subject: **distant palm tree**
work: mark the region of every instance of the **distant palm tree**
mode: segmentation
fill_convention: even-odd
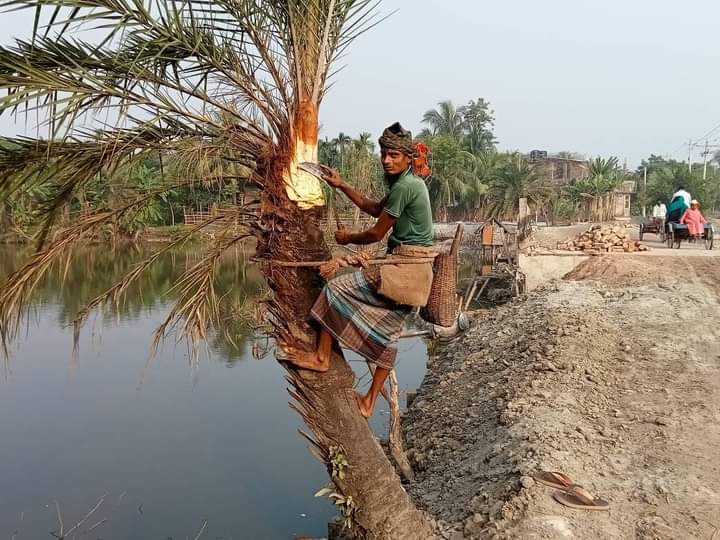
[[[340,168],[340,163],[338,150],[334,140],[330,140],[326,138],[318,140],[318,159],[320,163],[336,168]]]
[[[335,146],[338,152],[340,159],[340,166],[341,170],[344,170],[345,160],[345,150],[347,146],[352,142],[352,138],[350,136],[340,132],[336,138],[332,142]]]
[[[519,200],[524,197],[532,204],[537,206],[542,204],[552,191],[550,187],[533,166],[517,152],[507,156],[505,163],[499,166],[491,179],[487,194],[487,208],[491,216],[498,218],[513,218],[517,216],[519,209]]]
[[[375,146],[372,140],[372,134],[368,132],[362,132],[357,139],[354,140],[353,143],[357,148],[364,149],[369,153],[374,153]]]
[[[473,156],[472,163],[473,165],[471,173],[465,176],[464,181],[464,189],[462,198],[459,205],[464,209],[465,219],[472,220],[477,220],[488,190],[488,186],[496,165],[494,152],[477,155],[468,152]]]
[[[625,179],[625,175],[619,166],[619,162],[616,157],[604,158],[598,157],[588,161],[588,176],[576,184],[575,190],[583,194],[589,206],[587,209],[589,218],[594,221],[605,221],[613,218],[614,206],[614,192],[621,186]]]
[[[456,137],[462,136],[463,132],[463,117],[461,113],[449,99],[438,103],[438,108],[426,111],[421,121],[431,127],[430,128],[432,135],[446,135]]]
[[[458,139],[447,135],[441,135],[425,139],[431,149],[431,165],[432,173],[428,179],[428,187],[433,203],[435,216],[443,222],[447,219],[448,208],[456,206],[463,200],[466,194],[468,185],[472,184],[477,165],[475,156],[471,153],[463,150],[461,143]]]
[[[617,174],[619,170],[619,162],[618,158],[613,156],[608,158],[597,157],[594,159],[588,161],[588,176],[591,178],[608,179]]]

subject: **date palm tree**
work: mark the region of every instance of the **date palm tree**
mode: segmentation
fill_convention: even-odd
[[[308,313],[322,283],[314,270],[277,265],[276,261],[326,260],[330,254],[318,225],[326,210],[320,182],[298,168],[298,162],[318,160],[318,110],[327,89],[331,66],[357,35],[377,21],[372,0],[0,0],[2,8],[35,12],[33,39],[0,47],[0,87],[8,93],[0,98],[0,112],[36,112],[47,120],[36,137],[7,140],[0,144],[0,202],[44,185],[50,193],[41,217],[36,253],[4,283],[0,292],[0,332],[5,343],[15,335],[32,289],[60,257],[70,256],[93,230],[138,212],[164,191],[207,182],[222,184],[248,178],[262,190],[257,207],[233,207],[199,226],[128,271],[119,282],[90,302],[77,319],[108,302],[120,302],[124,292],[168,250],[202,228],[223,218],[242,219],[248,226],[240,234],[229,228],[174,284],[179,299],[156,335],[176,329],[195,341],[205,339],[220,317],[215,283],[217,263],[224,252],[252,234],[257,240],[257,253],[273,296],[266,306],[275,336],[303,350],[314,348],[316,336]],[[288,369],[293,403],[314,434],[307,436],[314,453],[326,463],[334,484],[334,497],[359,536],[375,538],[430,538],[429,521],[413,505],[357,407],[353,395],[354,374],[345,361],[337,355],[329,372],[321,375]],[[110,175],[129,164],[158,155],[174,160],[173,174],[165,178],[165,185],[127,195],[125,204],[60,221],[64,209],[99,175]]]
[[[614,208],[614,191],[622,185],[625,176],[619,166],[619,162],[616,157],[604,158],[598,157],[588,161],[588,176],[580,183],[588,197],[590,218],[594,221],[603,221],[612,219]]]

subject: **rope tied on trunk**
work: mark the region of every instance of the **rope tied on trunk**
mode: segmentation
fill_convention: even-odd
[[[405,258],[400,257],[384,258],[370,258],[370,255],[364,252],[359,252],[357,255],[353,254],[322,261],[283,261],[272,259],[253,258],[253,262],[264,263],[283,267],[298,268],[318,268],[323,277],[331,276],[341,268],[352,266],[367,268],[371,266],[381,266],[389,264],[423,264],[435,261],[435,256],[429,257]]]
[[[356,255],[349,255],[337,257],[323,263],[319,267],[319,272],[324,279],[328,280],[333,277],[340,268],[351,266],[357,266],[367,269],[369,266],[368,262],[370,259],[370,255],[364,252],[360,252]]]

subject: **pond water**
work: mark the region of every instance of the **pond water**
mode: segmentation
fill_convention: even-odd
[[[262,277],[239,250],[224,259],[218,273],[218,290],[226,292],[228,329],[209,339],[208,351],[193,365],[184,344],[168,338],[154,359],[148,360],[153,333],[169,311],[173,295],[168,286],[189,265],[197,260],[197,249],[169,253],[156,264],[139,286],[131,288],[124,305],[89,321],[81,336],[78,358],[72,358],[72,318],[83,304],[113,284],[126,270],[149,253],[141,250],[98,248],[79,253],[65,268],[53,270],[43,281],[33,302],[32,313],[0,378],[0,538],[29,539],[52,538],[51,531],[59,531],[58,509],[66,533],[105,496],[98,510],[75,533],[97,527],[82,537],[90,539],[192,539],[204,528],[201,539],[285,539],[300,535],[323,537],[335,509],[326,501],[312,496],[328,480],[323,466],[310,455],[296,429],[302,427],[298,416],[289,408],[283,370],[269,354],[252,354],[250,330],[232,314],[247,312],[262,289]],[[418,386],[424,373],[426,350],[423,340],[402,340],[397,366],[402,392]],[[24,260],[15,249],[0,250],[0,281]],[[387,406],[381,401],[372,424],[378,435],[386,432]],[[366,374],[365,364],[351,357],[358,374]]]

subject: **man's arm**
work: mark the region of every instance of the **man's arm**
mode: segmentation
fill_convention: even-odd
[[[339,188],[359,209],[373,217],[380,218],[383,210],[383,201],[377,201],[366,197],[347,183],[343,182]]]
[[[379,218],[383,209],[383,201],[376,201],[366,197],[342,179],[335,170],[328,168],[328,173],[323,179],[331,186],[340,189],[359,209],[375,218]]]
[[[336,240],[340,245],[349,244],[365,245],[375,243],[381,241],[396,222],[396,219],[385,212],[381,210],[379,218],[373,227],[360,232],[354,233],[344,229],[337,230],[335,234]]]

